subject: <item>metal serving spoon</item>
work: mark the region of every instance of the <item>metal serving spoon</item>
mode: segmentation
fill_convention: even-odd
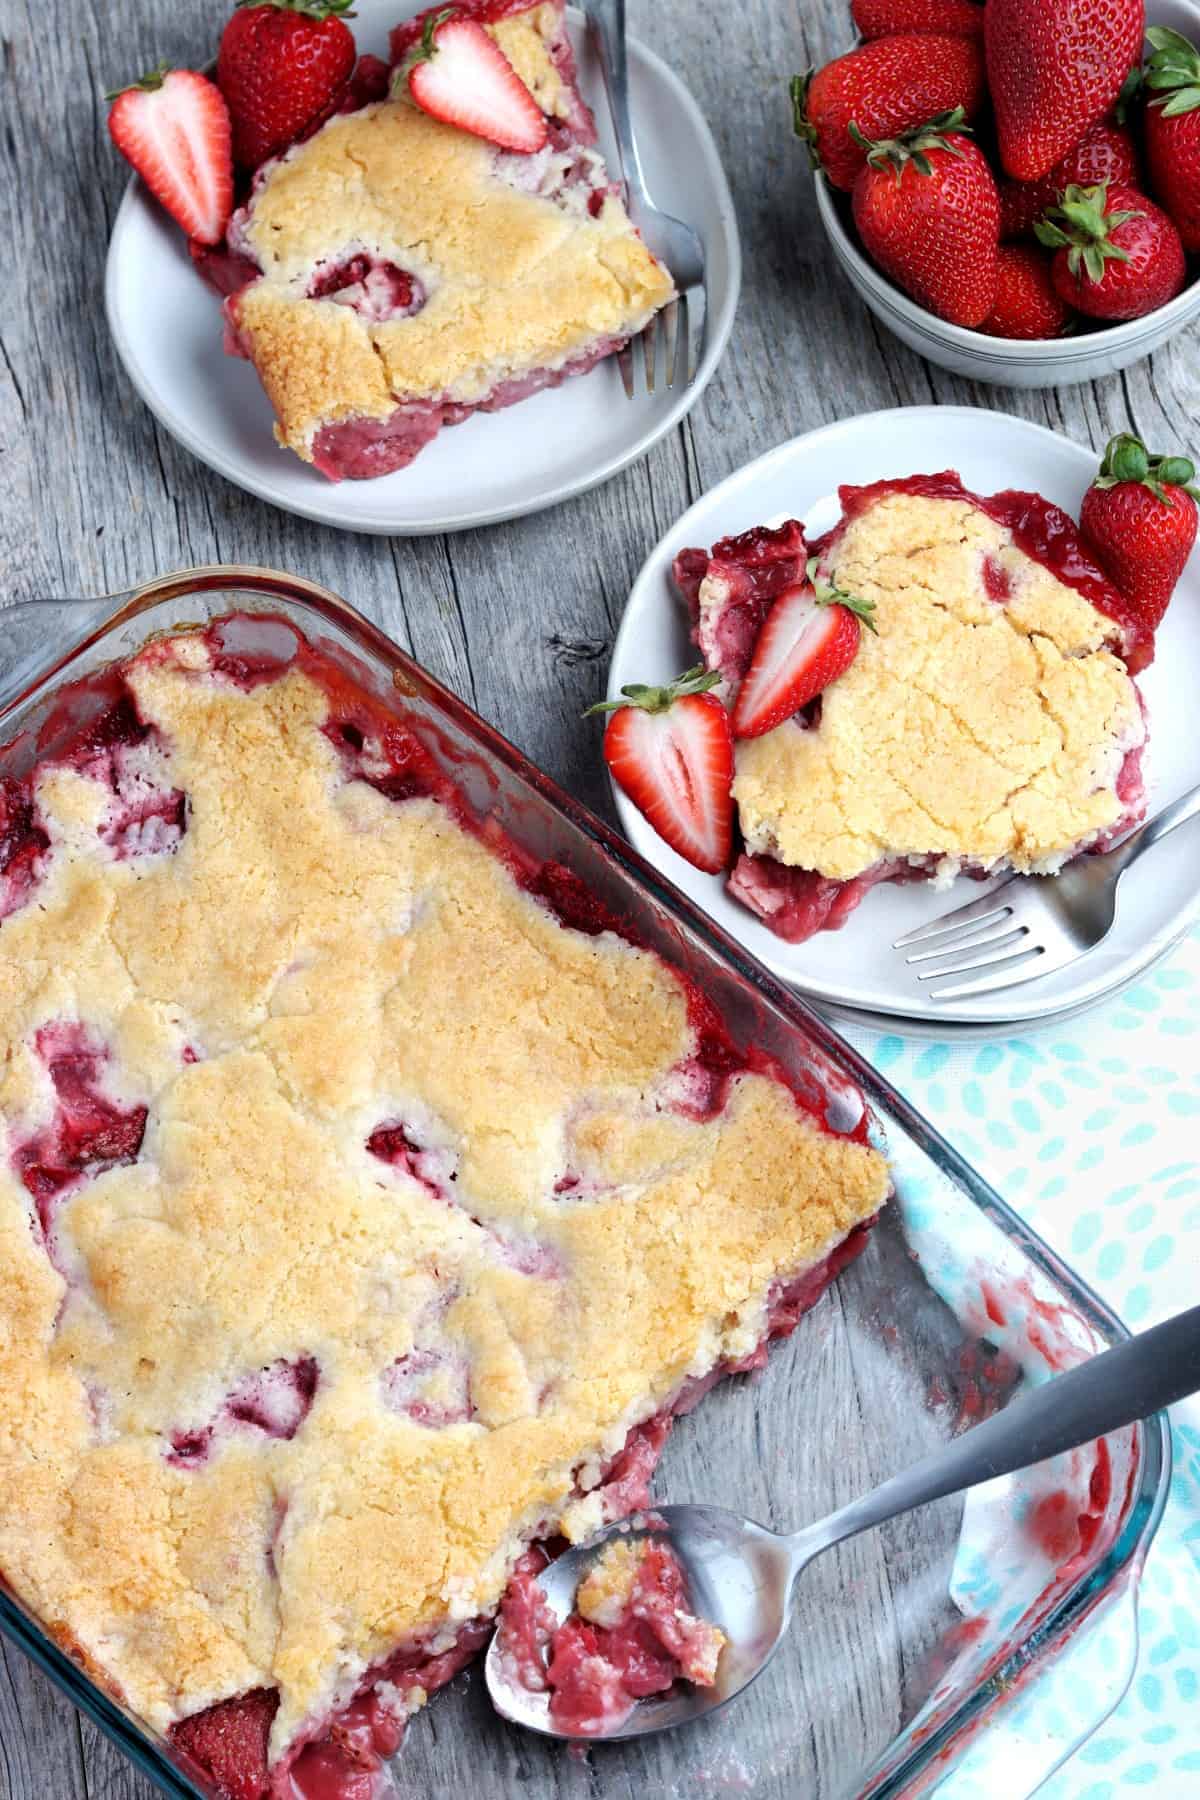
[[[696,1614],[718,1625],[726,1636],[715,1685],[707,1689],[679,1681],[667,1694],[641,1701],[618,1728],[586,1738],[630,1738],[675,1726],[713,1712],[747,1687],[770,1661],[790,1623],[798,1576],[821,1551],[916,1507],[1032,1465],[1138,1421],[1200,1389],[1200,1305],[1048,1381],[866,1495],[796,1534],[780,1535],[720,1507],[667,1504],[636,1524],[617,1524],[550,1563],[538,1579],[546,1599],[561,1623],[570,1613],[578,1586],[603,1546],[618,1535],[667,1541],[686,1573]],[[499,1653],[496,1633],[485,1663],[490,1699],[503,1717],[550,1737],[574,1737],[550,1722],[547,1695],[526,1690],[511,1678]]]

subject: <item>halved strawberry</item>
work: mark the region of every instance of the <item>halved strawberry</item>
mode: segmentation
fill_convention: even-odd
[[[107,125],[114,144],[189,237],[208,246],[221,241],[232,209],[233,189],[230,116],[219,88],[200,74],[189,70],[170,70],[164,64],[129,87],[105,95],[112,102]]]
[[[604,739],[604,757],[614,779],[664,839],[692,865],[714,874],[728,863],[732,846],[733,744],[728,716],[722,704],[708,691],[720,681],[720,674],[698,665],[664,688],[631,683],[621,689],[625,700],[592,706],[588,713],[611,712]]]
[[[857,655],[863,623],[874,632],[874,603],[857,598],[825,582],[819,575],[815,557],[807,565],[808,579],[785,590],[774,603],[755,646],[754,655],[738,695],[733,718],[733,734],[740,738],[760,736],[786,721],[845,672]]]
[[[480,24],[450,6],[427,18],[422,39],[398,73],[392,91],[401,91],[405,85],[420,108],[441,121],[513,151],[531,153],[541,150],[548,141],[548,122],[530,92],[498,46]]]

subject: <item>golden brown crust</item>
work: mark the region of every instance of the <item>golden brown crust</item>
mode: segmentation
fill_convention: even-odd
[[[320,727],[329,703],[301,673],[246,693],[157,654],[130,673],[142,716],[162,729],[167,779],[188,795],[188,828],[175,853],[110,860],[93,830],[107,795],[87,776],[53,770],[37,786],[54,849],[37,897],[0,927],[0,1110],[6,1136],[0,1171],[0,1568],[38,1615],[64,1628],[156,1728],[251,1687],[280,1687],[273,1751],[349,1693],[364,1668],[411,1634],[494,1606],[523,1536],[547,1524],[582,1529],[574,1471],[591,1470],[686,1380],[762,1336],[764,1293],[776,1274],[809,1266],[884,1201],[887,1171],[877,1152],[820,1133],[774,1079],[739,1076],[722,1115],[701,1123],[658,1105],[693,1040],[683,993],[660,961],[613,938],[571,933],[518,888],[502,863],[432,799],[395,804],[345,775]],[[49,1262],[11,1156],[55,1104],[34,1034],[59,1020],[80,1021],[112,1053],[103,1080],[114,1101],[150,1109],[138,1161],[84,1178],[61,1199],[54,1229],[68,1284]],[[222,1409],[247,1377],[309,1357],[320,1375],[309,1413],[290,1440],[233,1420]],[[440,1163],[443,1193],[367,1152],[371,1132],[401,1120]],[[171,1441],[215,1424],[206,1458],[174,1467]],[[566,1169],[581,1177],[576,1192],[554,1192]]]
[[[253,198],[239,244],[256,258],[265,273],[234,302],[239,332],[278,415],[279,440],[310,461],[314,434],[324,425],[355,416],[383,419],[405,400],[480,402],[500,383],[575,361],[600,340],[633,335],[672,296],[671,278],[636,235],[620,201],[609,194],[594,217],[586,204],[590,189],[569,190],[562,204],[552,196],[557,174],[581,154],[573,150],[516,157],[431,118],[402,97],[338,117],[267,170]],[[331,299],[309,300],[305,294],[319,263],[363,251],[419,278],[426,302],[410,316],[375,323]],[[566,91],[545,46],[556,27],[556,8],[544,4],[489,27],[547,111],[562,114]]]
[[[1136,689],[1109,645],[1117,630],[1112,621],[1015,545],[1010,532],[968,501],[896,494],[878,501],[850,524],[831,555],[829,571],[840,587],[876,603],[877,636],[864,630],[855,662],[824,694],[819,730],[805,732],[794,721],[737,747],[734,793],[749,848],[843,881],[859,875],[883,858],[936,856],[988,865],[1007,858],[1019,870],[1051,867],[1080,842],[1114,824],[1124,809],[1114,786],[1126,750],[1141,741],[1143,730]],[[1012,582],[1011,596],[1002,603],[987,598],[981,571],[985,556]]]

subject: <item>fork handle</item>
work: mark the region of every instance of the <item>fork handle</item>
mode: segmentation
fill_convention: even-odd
[[[1169,805],[1128,836],[1108,854],[1114,863],[1122,873],[1153,845],[1189,819],[1200,813],[1200,786],[1197,786]]]
[[[645,180],[632,124],[629,88],[626,25],[626,0],[586,0],[586,11],[595,29],[598,58],[611,112],[628,194],[636,199],[647,200]]]

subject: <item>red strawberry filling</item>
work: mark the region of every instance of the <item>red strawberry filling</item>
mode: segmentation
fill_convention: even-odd
[[[474,405],[448,401],[405,401],[383,420],[352,416],[321,428],[313,441],[314,465],[331,480],[372,478],[406,467],[444,426],[459,424],[476,412],[496,412],[524,400],[544,389],[558,386],[574,376],[584,374],[624,345],[624,338],[606,338],[594,343],[589,349],[557,369],[545,368],[499,383],[484,400]]]
[[[63,1272],[55,1231],[55,1217],[60,1199],[82,1179],[137,1160],[149,1115],[146,1106],[123,1107],[103,1093],[101,1085],[111,1052],[82,1024],[63,1022],[41,1028],[33,1045],[49,1076],[56,1100],[52,1120],[33,1135],[17,1142],[12,1154],[14,1168],[33,1200],[44,1246],[56,1268]]]
[[[282,1359],[242,1379],[230,1392],[213,1421],[204,1427],[173,1433],[166,1460],[176,1467],[197,1467],[208,1459],[215,1437],[241,1425],[253,1429],[285,1442],[293,1439],[310,1411],[319,1383],[319,1366],[314,1358],[305,1356],[292,1361]]]
[[[267,1776],[267,1748],[270,1731],[279,1703],[279,1693],[273,1689],[257,1689],[216,1705],[172,1727],[172,1742],[211,1780],[222,1800],[264,1800],[268,1793]]]
[[[625,1599],[610,1601],[603,1624],[574,1613],[562,1626],[542,1600],[533,1572],[515,1572],[503,1603],[499,1628],[503,1650],[519,1680],[535,1691],[550,1690],[549,1718],[562,1729],[586,1736],[617,1727],[627,1719],[639,1699],[668,1690],[680,1678],[710,1686],[723,1639],[713,1628],[690,1614],[686,1580],[676,1558],[665,1545],[647,1542],[640,1546],[640,1557]],[[617,1540],[618,1554],[627,1547]]]
[[[447,1184],[457,1178],[446,1152],[421,1148],[408,1133],[403,1124],[378,1127],[367,1140],[367,1150],[371,1155],[404,1173],[425,1187],[433,1197],[454,1204]]]
[[[692,636],[709,669],[717,669],[732,686],[741,681],[750,665],[757,640],[774,601],[786,589],[804,580],[807,550],[802,526],[794,519],[777,528],[759,527],[719,541],[709,554],[697,549],[684,550],[674,559],[673,576],[688,605],[693,627]],[[706,579],[712,582],[720,597],[716,604],[701,602],[700,589]]]
[[[38,879],[51,840],[38,822],[30,784],[11,776],[0,776],[0,921],[19,909],[27,900]]]
[[[181,791],[164,787],[144,755],[139,757],[136,752],[162,745],[158,733],[140,719],[132,696],[127,691],[86,729],[65,760],[89,778],[105,782],[115,796],[99,834],[120,859],[175,850],[186,829],[187,798]]]
[[[437,798],[448,803],[456,798],[453,788],[417,737],[398,721],[387,717],[375,718],[363,712],[359,717],[333,717],[323,728],[324,734],[339,752],[347,779],[361,780],[395,803],[420,798]]]
[[[309,299],[328,299],[350,308],[369,322],[376,323],[413,314],[425,306],[425,289],[419,279],[390,261],[374,258],[362,252],[335,261],[320,264],[307,289]]]

